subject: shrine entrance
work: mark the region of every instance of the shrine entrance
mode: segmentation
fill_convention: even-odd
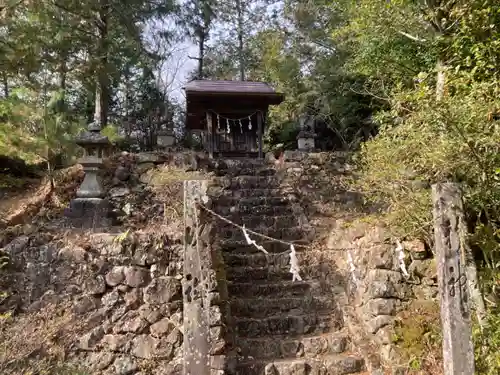
[[[269,105],[279,105],[284,99],[283,94],[277,92],[267,84],[262,82],[193,80],[185,86],[187,109],[186,128],[190,133],[199,137],[204,149],[208,152],[210,157],[218,156],[223,157],[263,157],[263,149],[262,136],[265,129]]]

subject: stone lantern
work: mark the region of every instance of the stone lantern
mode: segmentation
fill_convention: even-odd
[[[101,126],[97,123],[91,123],[86,131],[80,135],[75,139],[75,143],[84,149],[84,156],[78,161],[82,165],[85,173],[84,179],[76,194],[77,197],[71,201],[67,216],[71,218],[74,225],[85,228],[92,228],[105,227],[111,225],[111,207],[108,201],[104,198],[106,194],[102,183],[102,179],[101,175],[103,163],[103,158],[110,147],[110,143],[107,137],[100,134]]]
[[[309,116],[305,115],[300,117],[299,122],[300,126],[300,130],[298,136],[297,135],[298,149],[300,151],[314,151],[315,147],[315,142],[314,137],[315,139],[314,124],[314,118]]]

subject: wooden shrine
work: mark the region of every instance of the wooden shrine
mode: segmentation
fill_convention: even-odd
[[[265,129],[269,105],[279,105],[284,99],[284,95],[275,91],[271,86],[263,82],[194,80],[188,83],[185,87],[187,107],[186,128],[192,134],[197,134],[200,138],[205,149],[211,158],[215,156],[228,157],[235,157],[242,156],[263,158],[262,136]]]

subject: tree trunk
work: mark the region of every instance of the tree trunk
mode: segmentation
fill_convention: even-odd
[[[62,57],[61,55],[61,61],[59,69],[59,87],[62,93],[58,109],[60,113],[65,113],[65,108],[66,100],[65,102],[66,90],[66,86],[67,72],[66,61],[67,57],[63,55]]]
[[[238,49],[239,64],[239,68],[240,80],[243,81],[245,80],[245,68],[244,49],[243,32],[244,34],[243,25],[243,8],[241,0],[236,0],[237,19]]]
[[[8,98],[10,93],[9,92],[9,88],[7,75],[4,71],[2,74],[3,90],[4,94],[4,98]]]
[[[198,48],[199,49],[198,54],[198,79],[203,79],[204,75],[203,68],[204,70],[204,62],[205,42],[207,33],[205,28],[203,28],[203,30],[199,33]]]
[[[446,67],[442,60],[440,59],[439,59],[436,64],[437,77],[436,78],[436,100],[440,102],[443,98],[445,94],[446,86]]]
[[[110,9],[109,0],[101,0],[100,9],[97,24],[98,33],[97,58],[97,72],[96,89],[95,104],[94,121],[102,127],[107,125],[109,101],[108,61],[108,32],[109,28],[108,21],[109,7]]]

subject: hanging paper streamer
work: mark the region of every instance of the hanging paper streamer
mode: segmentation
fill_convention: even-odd
[[[302,281],[302,279],[299,273],[300,269],[294,246],[291,243],[290,248],[290,252],[291,250],[290,257],[290,270],[289,272],[293,275],[292,280],[292,282],[297,281]]]
[[[402,245],[398,239],[397,241],[396,254],[397,252],[400,268],[402,272],[405,277],[409,277],[410,276],[408,272],[407,271],[406,266],[404,260],[405,258],[404,249]]]
[[[229,119],[226,119],[227,131],[228,135],[230,132],[230,128]]]
[[[239,120],[240,130],[241,134],[243,134],[243,125],[241,119]]]
[[[355,284],[357,283],[357,278],[355,272],[356,272],[356,268],[354,264],[353,258],[351,253],[350,250],[347,252],[348,264],[349,265],[352,278]]]
[[[217,116],[217,129],[220,130],[220,117],[218,113]]]
[[[252,245],[256,247],[257,249],[261,251],[265,254],[269,254],[268,253],[262,246],[257,244],[255,241],[256,240],[251,240],[248,234],[244,225],[243,224],[242,230],[243,234],[248,245]]]
[[[248,119],[249,120],[248,127],[249,130],[252,130],[252,125],[251,116],[249,116]]]

